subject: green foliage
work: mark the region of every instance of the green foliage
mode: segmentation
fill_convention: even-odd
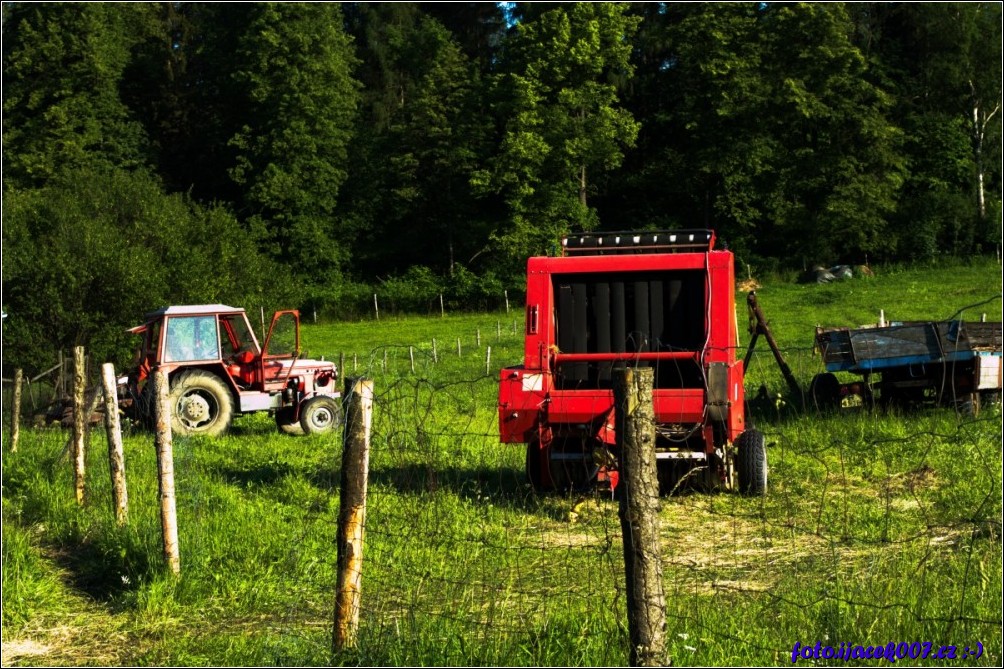
[[[277,258],[292,268],[296,274],[319,281],[324,272],[338,269],[345,261],[348,253],[335,217],[339,191],[347,176],[349,140],[358,98],[357,84],[351,75],[354,60],[338,4],[260,4],[249,9],[252,16],[237,48],[241,66],[232,76],[242,86],[243,102],[249,106],[246,124],[230,139],[238,154],[230,175],[243,190],[243,204],[253,214],[250,219],[264,223],[277,250]]]
[[[65,170],[89,167],[134,169],[145,165],[149,157],[146,135],[130,110],[119,97],[119,87],[132,56],[131,51],[143,36],[140,27],[152,10],[151,4],[128,4],[115,6],[99,3],[12,3],[3,5],[3,61],[4,75],[3,100],[4,188],[41,186]]]
[[[498,367],[519,364],[524,356],[521,314],[492,313],[304,326],[304,347],[331,360],[346,352],[346,374],[373,377],[375,392],[358,648],[331,655],[331,619],[341,445],[338,436],[298,439],[277,434],[268,416],[243,416],[224,439],[174,439],[182,577],[174,580],[162,566],[156,466],[148,433],[126,432],[125,447],[130,496],[130,527],[114,527],[103,437],[94,432],[88,447],[87,503],[79,508],[73,499],[71,466],[61,458],[67,435],[60,430],[24,429],[18,453],[4,453],[4,645],[30,637],[49,651],[21,663],[76,666],[97,661],[109,665],[619,666],[628,662],[624,570],[616,502],[605,496],[534,495],[523,477],[523,449],[497,442]],[[971,421],[947,409],[906,412],[856,409],[832,415],[779,409],[773,404],[754,417],[767,436],[770,477],[768,496],[751,500],[730,493],[673,495],[661,499],[662,558],[670,658],[675,666],[774,665],[788,663],[793,642],[926,639],[985,645],[979,666],[997,666],[1001,657],[1001,414],[993,408]],[[875,320],[875,305],[886,305],[887,318],[947,317],[961,306],[986,299],[996,261],[940,267],[876,266],[876,277],[826,285],[798,285],[764,276],[758,296],[795,373],[804,383],[821,365],[808,343],[816,323],[855,325]],[[747,397],[761,383],[784,388],[771,354],[760,348],[747,375]],[[1000,302],[965,312],[967,319],[985,309],[999,318]],[[485,346],[492,345],[492,370],[484,372]],[[438,339],[438,364],[431,357],[431,339]],[[411,371],[408,346],[413,346],[416,372]],[[74,644],[64,641],[70,619]],[[463,357],[452,349],[461,337]],[[476,349],[475,330],[486,340]]]
[[[640,126],[620,104],[612,77],[629,77],[632,69],[628,61],[631,40],[640,20],[626,13],[626,5],[577,3],[549,9],[517,25],[507,56],[505,73],[498,83],[505,127],[499,153],[489,169],[476,172],[472,180],[478,188],[502,194],[510,211],[510,220],[492,236],[505,257],[513,259],[542,254],[563,235],[574,229],[592,229],[600,222],[588,203],[593,176],[620,166],[625,150],[633,145]]]
[[[362,4],[355,7],[350,22],[362,62],[358,74],[364,87],[363,104],[352,152],[361,159],[346,187],[349,211],[360,220],[354,264],[368,274],[403,273],[412,264],[429,265],[442,275],[451,273],[456,262],[465,262],[482,250],[487,233],[478,216],[469,180],[471,171],[486,152],[488,117],[478,106],[479,81],[477,72],[446,29],[435,20],[422,14],[414,3]]]
[[[202,207],[179,195],[165,196],[156,180],[142,173],[76,170],[40,189],[7,191],[3,211],[3,292],[8,319],[4,323],[5,367],[21,366],[33,374],[51,366],[58,351],[85,344],[98,359],[125,363],[131,340],[124,330],[139,323],[146,312],[170,304],[231,302],[242,306],[245,300],[273,300],[288,297],[289,283],[267,258],[257,253],[256,239],[243,230],[231,214],[219,207]]]
[[[560,236],[576,230],[708,227],[743,257],[780,270],[805,264],[931,258],[987,252],[1001,244],[1001,3],[259,3],[5,3],[3,7],[4,193],[22,201],[70,174],[151,173],[168,195],[183,193],[206,220],[200,243],[212,239],[224,257],[240,257],[234,275],[272,273],[284,302],[338,316],[367,313],[371,294],[387,281],[409,310],[421,308],[430,290],[412,267],[427,267],[453,305],[477,306],[502,289],[519,290],[528,255],[556,253]],[[196,280],[184,265],[170,268],[171,281],[186,272],[192,296],[233,292]],[[240,236],[254,240],[260,253],[223,248]],[[254,301],[268,304],[272,288],[252,287]],[[52,300],[43,281],[32,302]],[[180,237],[168,229],[148,234],[171,241]],[[25,349],[43,340],[22,331]],[[111,297],[105,313],[126,303]],[[229,211],[245,233],[235,233]]]

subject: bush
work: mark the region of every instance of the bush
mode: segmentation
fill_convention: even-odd
[[[17,366],[32,374],[51,366],[58,351],[84,344],[98,360],[125,363],[134,342],[125,329],[139,323],[146,312],[166,305],[207,302],[266,303],[287,298],[292,284],[270,259],[259,253],[256,236],[244,230],[230,212],[220,206],[202,208],[180,195],[165,195],[157,180],[141,172],[77,170],[37,190],[7,191],[3,213],[3,289],[7,318],[4,323],[4,375]]]

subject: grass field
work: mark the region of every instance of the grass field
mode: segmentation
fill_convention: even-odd
[[[182,572],[176,580],[162,568],[153,436],[136,430],[125,438],[131,521],[123,530],[114,525],[104,434],[96,430],[89,439],[87,504],[80,509],[73,498],[71,463],[63,456],[68,434],[56,429],[23,429],[18,453],[3,453],[3,665],[624,665],[628,657],[623,560],[616,503],[603,497],[534,496],[523,476],[523,448],[498,444],[496,409],[498,368],[522,361],[522,310],[489,314],[391,318],[304,326],[303,340],[310,356],[346,360],[344,374],[373,377],[376,393],[359,646],[334,656],[330,649],[341,438],[280,436],[267,416],[241,416],[225,439],[174,439]],[[1001,661],[1001,520],[1002,424],[999,406],[966,418],[945,407],[920,411],[851,409],[836,413],[806,412],[788,391],[766,347],[759,348],[747,374],[747,393],[766,392],[750,409],[768,439],[770,494],[759,500],[726,493],[664,497],[661,512],[670,658],[677,665],[790,665],[793,645],[883,644],[915,641],[957,646],[957,660],[905,659],[896,663],[998,666]],[[814,326],[874,323],[881,308],[888,320],[943,319],[972,304],[962,318],[1001,320],[1001,269],[994,261],[929,268],[878,268],[875,276],[827,286],[765,280],[756,293],[790,365],[803,386],[823,367],[811,348]],[[980,642],[983,655],[960,659]]]

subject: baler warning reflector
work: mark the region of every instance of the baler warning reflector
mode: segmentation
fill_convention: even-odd
[[[543,374],[525,374],[522,379],[522,390],[525,392],[541,391],[543,388]]]

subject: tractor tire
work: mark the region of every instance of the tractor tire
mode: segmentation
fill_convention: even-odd
[[[339,403],[336,399],[325,396],[317,396],[307,401],[301,410],[300,425],[305,435],[328,433],[341,423],[341,408]]]
[[[304,432],[302,427],[299,422],[295,417],[295,410],[291,407],[285,407],[276,411],[275,418],[276,426],[279,431],[285,434],[295,436],[304,436]]]
[[[736,465],[739,493],[748,496],[762,496],[766,494],[767,486],[767,458],[765,440],[763,434],[754,429],[746,429],[737,439],[735,443],[737,448]]]
[[[215,437],[224,434],[229,428],[233,418],[234,408],[234,399],[229,389],[218,376],[203,370],[191,370],[178,373],[172,380],[169,394],[169,398],[172,409],[171,422],[173,434],[184,436],[206,436]]]

